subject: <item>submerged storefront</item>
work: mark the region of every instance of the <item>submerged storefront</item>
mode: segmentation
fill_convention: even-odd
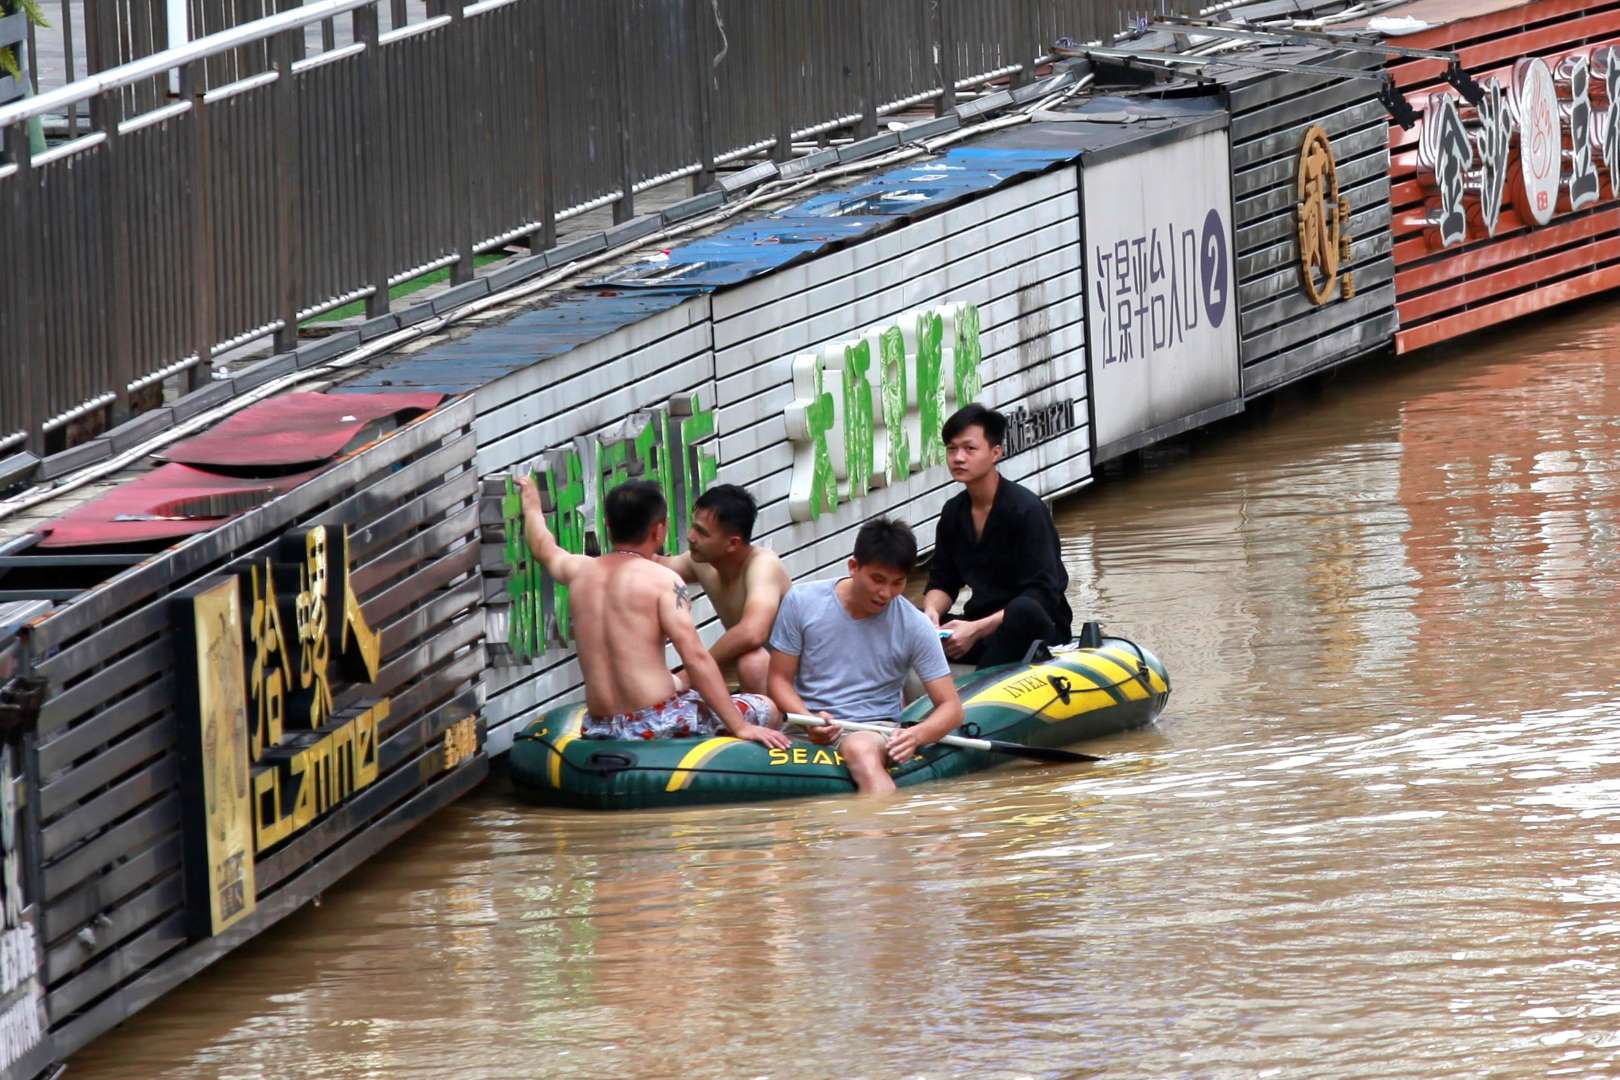
[[[1412,114],[1390,123],[1391,176],[1400,325],[1395,348],[1404,353],[1620,286],[1620,39],[1620,3],[1571,3],[1555,0],[1521,3],[1421,0],[1381,14],[1405,30],[1391,44],[1456,52],[1464,78],[1447,79],[1447,64],[1429,59],[1392,60],[1388,69]]]

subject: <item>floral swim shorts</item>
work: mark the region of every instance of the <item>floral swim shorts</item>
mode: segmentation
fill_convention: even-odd
[[[704,737],[729,734],[723,722],[702,700],[698,690],[688,689],[674,695],[663,703],[638,710],[606,717],[587,716],[581,727],[582,737],[598,739],[644,739]],[[732,699],[746,724],[766,725],[773,707],[768,697],[758,694],[741,693],[732,695]]]

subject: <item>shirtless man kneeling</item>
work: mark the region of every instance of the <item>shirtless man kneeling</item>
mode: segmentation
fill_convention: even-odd
[[[722,484],[708,488],[696,499],[687,538],[689,552],[659,560],[688,582],[701,585],[726,631],[708,650],[722,668],[734,663],[743,691],[766,694],[769,658],[765,647],[781,601],[792,583],[776,553],[750,544],[757,508],[753,498],[738,485]]]
[[[582,727],[583,737],[634,739],[697,737],[724,734],[778,748],[788,747],[792,740],[775,728],[782,716],[767,697],[755,694],[729,695],[718,667],[701,640],[691,617],[690,602],[680,576],[655,560],[667,533],[667,508],[660,488],[649,481],[631,481],[613,489],[605,498],[605,514],[612,550],[595,558],[562,550],[547,527],[536,486],[530,477],[519,478],[527,542],[548,575],[569,588],[577,658],[584,677],[588,715]],[[665,664],[665,641],[673,644],[687,671],[692,689],[678,691]]]

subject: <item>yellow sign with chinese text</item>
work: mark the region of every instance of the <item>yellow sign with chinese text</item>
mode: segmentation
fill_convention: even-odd
[[[210,933],[218,934],[255,909],[254,832],[250,795],[248,736],[241,612],[237,582],[233,579],[218,583],[189,598],[197,675],[197,714],[207,888]]]

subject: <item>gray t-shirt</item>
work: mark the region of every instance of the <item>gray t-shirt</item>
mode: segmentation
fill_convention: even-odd
[[[809,711],[825,711],[840,719],[861,720],[894,719],[903,710],[902,691],[906,674],[914,669],[924,682],[950,674],[937,630],[920,610],[903,598],[897,598],[877,614],[863,619],[852,618],[837,597],[835,580],[793,585],[780,606],[769,641],[772,650],[801,658],[795,686]]]

